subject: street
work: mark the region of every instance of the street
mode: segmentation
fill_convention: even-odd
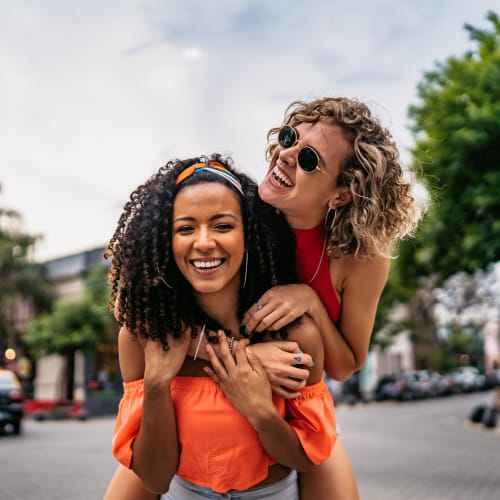
[[[341,427],[342,438],[355,469],[362,500],[491,500],[500,498],[500,427],[487,430],[481,425],[468,424],[467,418],[475,405],[488,402],[491,392],[481,392],[468,395],[403,403],[373,403],[352,408],[341,406],[338,410],[338,417]]]
[[[497,500],[500,490],[500,429],[489,430],[466,423],[467,417],[474,406],[485,402],[490,395],[484,392],[447,398],[407,403],[371,403],[352,406],[340,405],[337,411],[343,440],[353,463],[357,476],[362,500],[404,500],[408,499],[437,500]],[[25,420],[22,436],[0,435],[0,499],[8,500],[100,500],[117,464],[111,455],[112,418],[96,418],[82,422],[74,420],[57,420],[41,422]]]

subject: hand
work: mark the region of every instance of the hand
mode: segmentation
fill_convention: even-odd
[[[190,333],[186,331],[181,338],[174,338],[169,336],[168,341],[169,349],[165,351],[160,342],[142,337],[137,337],[144,350],[144,358],[145,364],[144,377],[145,385],[153,386],[157,386],[169,385],[178,373],[183,364],[191,342]]]
[[[312,367],[314,362],[311,356],[302,352],[297,342],[281,340],[260,343],[251,346],[251,350],[259,359],[265,370],[273,392],[278,395],[287,399],[291,399],[299,397],[298,391],[305,386],[309,373],[308,367]]]
[[[265,292],[257,302],[250,309],[245,312],[242,322],[245,326],[250,335],[254,331],[260,332],[266,330],[279,330],[299,317],[309,312],[316,294],[308,285],[302,284],[288,285],[276,286]]]
[[[239,413],[250,420],[258,414],[268,411],[275,411],[270,384],[262,365],[256,356],[248,348],[248,340],[234,341],[233,346],[233,355],[229,350],[228,342],[223,332],[219,330],[220,358],[216,355],[212,346],[207,344],[207,351],[212,367],[205,367],[205,371],[220,388]]]

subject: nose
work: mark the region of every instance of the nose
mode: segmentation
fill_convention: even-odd
[[[278,158],[280,162],[288,166],[292,167],[297,167],[298,149],[298,141],[294,145],[288,148],[281,148],[278,154]]]
[[[200,251],[206,251],[211,249],[215,247],[215,242],[209,229],[202,226],[198,231],[196,239],[194,243],[194,248]]]

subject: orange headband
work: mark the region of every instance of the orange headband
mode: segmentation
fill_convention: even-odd
[[[205,171],[211,172],[225,179],[229,182],[244,196],[243,190],[239,179],[231,172],[219,162],[210,161],[203,163],[199,163],[189,166],[178,175],[175,182],[177,186],[186,179],[195,174]]]

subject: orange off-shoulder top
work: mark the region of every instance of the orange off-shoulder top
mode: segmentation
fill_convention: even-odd
[[[215,382],[206,377],[176,377],[171,386],[171,394],[175,409],[179,443],[181,451],[177,474],[186,480],[219,492],[231,490],[245,490],[259,483],[268,476],[268,467],[276,463],[267,453],[259,441],[257,433],[245,417],[238,413]],[[326,384],[322,380],[316,384],[303,387],[300,398],[289,400],[273,395],[274,402],[281,416],[285,417],[296,433],[306,454],[313,463],[318,464],[329,457],[336,439],[336,425],[334,405]],[[144,387],[143,378],[124,384],[124,395],[120,403],[113,439],[113,453],[116,459],[126,467],[131,466],[133,442],[138,433],[141,421]]]

